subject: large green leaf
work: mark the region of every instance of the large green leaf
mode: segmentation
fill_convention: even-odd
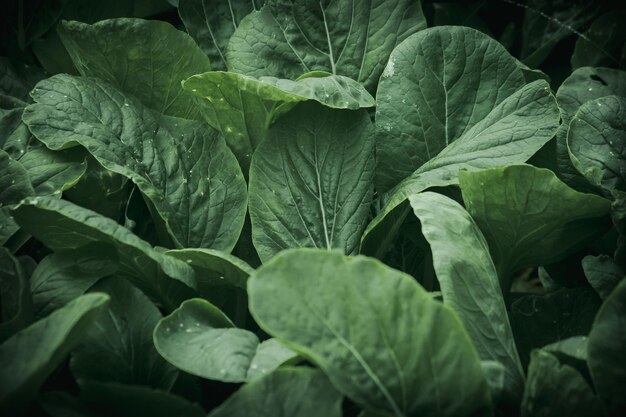
[[[580,190],[590,190],[589,184],[573,166],[569,155],[567,144],[567,135],[570,123],[581,105],[589,101],[609,95],[626,96],[626,71],[603,68],[582,67],[574,71],[561,85],[556,94],[561,112],[562,123],[557,132],[557,164],[559,177],[569,185]]]
[[[626,121],[623,117],[626,113],[626,93],[623,98],[613,95],[586,102],[582,104],[571,121],[567,135],[567,145],[572,163],[585,177],[590,183],[608,190],[618,189],[626,192]]]
[[[371,123],[366,111],[337,111],[326,108],[316,103],[303,103],[276,123],[254,155],[250,171],[250,209],[253,242],[263,263],[283,249],[297,247],[338,248],[348,254],[356,252],[361,234],[365,227],[373,194],[374,158],[374,142],[371,133]]]
[[[226,417],[245,416],[268,417],[290,417],[295,416],[318,417],[340,417],[342,413],[341,409],[342,397],[332,386],[322,372],[309,368],[283,368],[245,385],[209,414],[209,417]]]
[[[374,106],[375,102],[371,96],[359,83],[346,77],[320,72],[312,73],[295,81],[270,77],[261,77],[257,79],[245,75],[228,72],[209,72],[193,76],[183,82],[183,88],[202,98],[202,113],[207,122],[221,131],[230,147],[238,158],[243,169],[247,172],[251,156],[258,145],[264,139],[271,124],[277,117],[290,109],[298,102],[314,99],[328,107],[354,109]]]
[[[458,175],[460,170],[472,171],[525,162],[553,137],[559,125],[559,113],[556,101],[545,81],[538,80],[523,87],[502,102],[484,119],[469,130],[460,138],[448,146],[436,156],[423,165],[390,192],[383,208],[367,227],[361,243],[361,252],[381,258],[386,252],[410,210],[406,201],[409,195],[416,194],[429,188],[458,184]]]
[[[178,5],[178,11],[187,31],[194,39],[203,51],[210,59],[214,68],[222,70],[226,69],[226,47],[231,36],[243,18],[254,10],[258,10],[263,6],[264,0],[232,0],[225,2],[221,0],[179,0]]]
[[[52,250],[59,251],[77,248],[93,242],[99,242],[110,245],[116,249],[120,264],[117,274],[127,279],[147,294],[160,302],[166,309],[171,310],[177,307],[181,301],[195,294],[193,290],[196,286],[193,270],[185,263],[156,251],[146,242],[140,239],[114,221],[110,219],[66,201],[48,197],[34,197],[23,201],[12,213],[19,226],[33,235]]]
[[[462,206],[447,197],[431,192],[424,192],[409,197],[409,202],[420,222],[422,233],[430,245],[435,273],[439,282],[444,302],[457,312],[473,341],[482,360],[492,360],[503,364],[506,368],[505,389],[510,398],[520,398],[524,388],[524,373],[517,351],[495,267],[489,254],[489,247],[478,226]]]
[[[31,323],[34,317],[33,308],[33,301],[30,293],[29,280],[29,276],[31,272],[29,263],[33,261],[28,258],[16,258],[6,247],[0,247],[0,343],[4,342],[8,338]]]
[[[541,349],[532,352],[528,375],[528,380],[521,407],[521,416],[526,417],[544,417],[563,416],[582,417],[602,415],[603,411],[600,403],[591,386],[579,372],[569,365],[561,364],[555,355]]]
[[[93,242],[75,249],[62,251],[48,255],[38,264],[30,279],[30,288],[36,315],[41,318],[62,307],[74,299],[83,294],[99,280],[116,272],[119,264],[117,249],[113,246],[97,242]]]
[[[52,151],[42,146],[26,152],[19,160],[20,164],[25,168],[29,175],[30,180],[36,194],[41,196],[46,195],[57,195],[76,184],[84,174],[87,168],[84,151],[77,149],[73,149],[62,151]]]
[[[22,199],[35,194],[30,178],[25,168],[17,161],[10,157],[8,153],[0,149],[0,208],[10,206],[19,203]]]
[[[190,94],[184,91],[181,86],[181,81],[194,74],[205,72],[211,69],[210,63],[207,57],[187,34],[162,21],[125,18],[100,21],[92,25],[74,21],[64,22],[58,28],[58,32],[80,75],[97,77],[138,98],[147,107],[168,115],[186,118],[196,118],[200,116]]]
[[[376,124],[377,132],[377,190],[386,192],[438,154],[448,145],[468,135],[484,134],[485,127],[492,125],[492,134],[502,131],[493,129],[494,121],[497,128],[533,131],[527,126],[517,126],[503,119],[503,114],[493,110],[525,84],[524,75],[515,58],[508,53],[504,47],[486,34],[470,28],[458,26],[444,26],[424,30],[408,38],[393,51],[381,78],[377,94]],[[477,129],[471,129],[477,125],[482,125]]]
[[[244,222],[246,207],[245,181],[235,158],[218,134],[203,123],[164,116],[151,111],[131,97],[126,96],[110,85],[97,79],[58,75],[39,83],[33,93],[36,103],[26,108],[23,118],[35,136],[52,149],[62,149],[81,144],[106,168],[130,178],[154,206],[166,225],[175,245],[181,247],[209,247],[229,251],[234,247]]]
[[[624,395],[624,388],[626,384],[626,357],[624,353],[626,349],[626,280],[622,280],[603,304],[596,317],[589,335],[588,346],[588,365],[597,391],[600,397],[604,402],[611,416],[619,416],[626,414],[626,399]]]
[[[424,28],[427,24],[419,1],[403,0],[369,0],[365,1],[343,0],[332,2],[314,2],[306,0],[267,0],[265,6],[259,11],[253,12],[242,20],[230,39],[226,54],[229,70],[257,77],[264,76],[275,76],[280,78],[295,79],[308,71],[321,70],[347,76],[363,84],[370,91],[374,91],[379,78],[393,48],[408,36]]]
[[[229,318],[212,304],[202,299],[192,299],[186,301],[174,312],[160,321],[154,330],[154,343],[159,352],[167,361],[188,373],[209,379],[227,382],[244,382],[272,371],[283,363],[294,358],[295,353],[272,339],[261,343],[257,336],[248,330],[235,328]]]
[[[409,276],[394,270],[373,259],[345,256],[340,253],[311,249],[296,249],[283,252],[253,274],[248,283],[251,313],[263,329],[319,366],[328,376],[335,387],[362,407],[372,412],[398,416],[427,416],[488,415],[491,407],[488,389],[477,353],[456,314],[430,296]]]
[[[167,391],[172,387],[178,374],[177,370],[169,364],[158,354],[152,341],[152,331],[162,317],[156,306],[140,291],[126,281],[116,277],[109,277],[97,283],[89,290],[108,294],[111,298],[107,313],[97,320],[97,326],[83,338],[81,345],[72,354],[70,366],[73,375],[80,384],[84,381],[111,382],[132,385],[143,385]]]
[[[81,296],[45,318],[35,323],[14,335],[0,346],[0,407],[4,410],[16,409],[28,403],[36,394],[40,386],[51,372],[64,360],[66,355],[80,342],[85,333],[92,325],[97,316],[107,304],[109,299],[107,295],[98,293]]]
[[[610,201],[595,195],[577,192],[559,180],[552,171],[527,165],[514,165],[474,172],[461,172],[459,176],[463,199],[468,211],[482,230],[488,243],[503,289],[508,292],[514,274],[524,268],[546,265],[559,261],[599,236],[610,227]]]

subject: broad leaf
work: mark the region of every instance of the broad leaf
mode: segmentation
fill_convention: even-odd
[[[0,406],[4,411],[17,409],[26,404],[35,396],[40,386],[51,372],[64,360],[66,355],[80,342],[86,331],[90,328],[97,316],[108,303],[109,297],[100,293],[94,293],[77,298],[69,304],[53,313],[44,319],[36,322],[13,336],[0,346]]]
[[[17,161],[12,158],[4,151],[0,149],[0,208],[18,204],[22,199],[35,194],[30,178],[25,168]]]
[[[205,249],[187,248],[189,249],[171,250],[167,251],[166,254],[186,262],[195,270],[198,290],[200,294],[206,293],[210,293],[212,288],[226,285],[236,287],[245,290],[248,277],[254,270],[244,261],[232,255],[218,251],[209,249]]]
[[[267,0],[265,6],[259,11],[253,12],[242,20],[230,39],[226,56],[229,70],[253,76],[275,76],[280,78],[295,79],[304,73],[319,70],[347,76],[363,84],[370,91],[374,91],[379,78],[393,48],[410,35],[424,28],[427,24],[419,1],[401,0],[368,0],[364,2],[349,0],[326,2]]]
[[[595,195],[577,192],[560,181],[552,171],[527,165],[515,165],[474,172],[461,172],[459,176],[463,199],[469,212],[485,235],[504,291],[508,291],[514,274],[524,268],[551,264],[564,258],[599,236],[611,226],[608,217],[611,202]]]
[[[545,81],[538,80],[523,87],[503,101],[484,119],[429,161],[423,165],[391,191],[384,207],[367,227],[361,242],[361,252],[381,258],[385,253],[410,210],[406,201],[409,195],[416,194],[429,188],[458,184],[458,175],[460,170],[472,171],[525,162],[553,137],[559,124],[559,111],[554,97]]]
[[[74,299],[83,294],[99,280],[116,272],[118,268],[118,255],[115,247],[97,242],[93,242],[75,249],[57,252],[47,256],[38,264],[30,279],[30,288],[36,315],[41,318],[62,307]]]
[[[181,88],[181,81],[194,74],[208,71],[212,68],[207,57],[187,34],[162,21],[125,18],[102,20],[92,25],[74,21],[64,22],[57,30],[80,75],[97,77],[110,83],[122,91],[138,98],[145,106],[167,115],[185,118],[199,118],[198,111],[190,95]]]
[[[626,280],[622,280],[606,300],[598,312],[589,335],[588,346],[588,363],[595,387],[600,397],[604,402],[611,416],[620,416],[626,412],[626,400],[623,389],[626,384],[626,358],[623,353],[626,346],[626,292]]]
[[[477,353],[456,314],[426,293],[411,277],[388,267],[375,260],[363,257],[348,257],[339,253],[310,249],[298,249],[283,252],[253,274],[248,283],[251,313],[263,329],[320,367],[339,391],[370,412],[404,416],[489,415],[491,406],[488,389]]]
[[[567,145],[567,133],[572,119],[582,104],[609,95],[626,96],[626,72],[607,68],[598,68],[584,67],[576,70],[562,83],[556,94],[561,112],[562,123],[557,132],[557,164],[559,177],[569,185],[583,191],[591,189],[589,184],[573,166],[570,157]]]
[[[83,338],[81,345],[72,354],[70,364],[71,371],[80,385],[83,381],[110,382],[132,385],[142,385],[167,391],[172,387],[179,372],[164,360],[157,352],[152,341],[152,331],[162,317],[156,306],[140,291],[126,281],[116,277],[109,277],[97,283],[89,290],[108,294],[112,298],[106,313],[97,320],[97,326]]]
[[[16,258],[6,247],[0,247],[0,344],[6,340],[11,336],[31,323],[34,317],[33,310],[33,301],[30,292],[29,282],[30,268],[30,262],[35,262],[27,258]]]
[[[335,111],[313,103],[303,103],[276,123],[254,155],[250,172],[250,212],[254,245],[262,261],[266,261],[283,249],[299,247],[339,248],[348,255],[356,252],[361,234],[365,227],[373,194],[374,156],[374,142],[371,133],[371,123],[366,111]]]
[[[623,98],[613,95],[586,102],[582,104],[571,121],[567,135],[567,144],[571,160],[575,168],[592,184],[610,191],[614,189],[626,191],[626,121],[623,117],[626,113],[626,93]]]
[[[320,72],[307,74],[296,81],[271,77],[261,77],[257,79],[245,75],[229,72],[210,72],[193,76],[183,82],[184,89],[203,99],[201,111],[207,122],[221,131],[230,147],[237,157],[243,169],[247,173],[251,156],[256,148],[266,136],[271,123],[280,115],[288,111],[298,102],[309,100],[317,101],[328,107],[344,109],[355,109],[374,106],[375,102],[371,96],[359,83],[346,77]]]
[[[178,11],[187,31],[200,47],[205,54],[209,57],[214,69],[225,70],[227,66],[226,57],[226,49],[229,40],[243,18],[254,10],[258,10],[263,6],[264,0],[233,0],[226,2],[219,0],[178,0]]]
[[[176,247],[209,247],[229,251],[234,247],[244,222],[246,207],[245,181],[236,160],[219,135],[202,123],[160,115],[147,109],[133,98],[125,96],[112,86],[96,79],[58,75],[39,83],[33,96],[37,103],[26,108],[23,118],[35,136],[52,149],[62,149],[81,144],[106,168],[130,178],[154,206],[158,215],[164,221]]]
[[[25,168],[29,175],[30,180],[36,194],[41,196],[46,195],[57,195],[76,184],[85,173],[87,166],[84,152],[79,149],[74,149],[63,151],[52,151],[44,147],[39,147],[26,152],[19,160],[20,164]]]
[[[585,417],[595,415],[602,415],[601,405],[592,388],[582,375],[575,369],[568,365],[560,364],[558,359],[553,354],[541,349],[532,352],[528,375],[528,380],[521,407],[521,416],[526,417],[547,417],[560,416]]]
[[[0,94],[13,97],[23,101],[27,101],[29,92],[36,83],[44,77],[43,71],[39,67],[14,62],[5,57],[0,57]]]
[[[196,287],[193,270],[185,263],[156,251],[146,242],[140,239],[111,219],[107,218],[63,200],[58,200],[51,197],[35,197],[23,201],[12,213],[19,226],[33,235],[52,250],[59,251],[78,248],[92,242],[101,242],[112,246],[116,249],[120,264],[117,274],[127,279],[151,297],[155,298],[168,310],[175,308],[182,301],[195,293],[192,289]]]
[[[590,284],[596,291],[602,299],[606,299],[621,280],[626,277],[626,269],[617,263],[610,257],[606,255],[600,255],[598,256],[587,256],[583,259],[582,264],[585,274]]]
[[[571,58],[571,64],[574,69],[586,66],[598,66],[626,69],[626,45],[623,40],[626,39],[626,28],[623,24],[626,19],[626,10],[615,10],[601,16],[594,20],[590,27],[585,31],[584,36],[579,36],[576,42],[575,48]]]
[[[301,368],[283,368],[243,386],[222,404],[210,413],[208,417],[227,417],[242,416],[275,417],[308,416],[340,417],[342,413],[342,397],[329,383],[327,378],[321,371],[303,367]]]
[[[517,126],[514,119],[507,120],[501,111],[494,111],[505,99],[513,94],[525,84],[524,74],[513,57],[496,41],[483,33],[467,27],[445,26],[424,30],[410,37],[395,49],[391,55],[381,79],[377,93],[376,125],[377,131],[377,190],[388,191],[442,151],[445,147],[467,135],[485,134],[484,129],[491,126],[491,135],[498,134],[505,128],[534,132],[527,126]],[[516,106],[515,111],[523,110],[521,106]]]
[[[256,335],[248,330],[236,328],[227,316],[209,302],[201,299],[194,299],[186,301],[170,315],[161,320],[154,330],[154,343],[159,352],[167,361],[188,373],[209,379],[227,382],[244,382],[272,371],[283,363],[295,357],[295,353],[275,341],[269,340],[261,343]]]
[[[457,312],[474,343],[482,360],[492,360],[503,364],[506,368],[505,391],[512,398],[521,397],[524,385],[524,373],[516,348],[496,270],[489,254],[489,247],[479,228],[471,217],[458,203],[444,196],[429,191],[411,196],[409,200],[415,214],[420,221],[422,233],[430,245],[435,273],[439,282],[444,302]]]

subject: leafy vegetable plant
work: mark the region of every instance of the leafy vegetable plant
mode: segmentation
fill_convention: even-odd
[[[626,412],[626,57],[625,10],[601,2],[357,0],[109,0],[9,1],[0,57],[0,414],[21,416],[306,417],[624,416]]]

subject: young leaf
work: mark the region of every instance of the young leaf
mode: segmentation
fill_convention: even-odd
[[[30,279],[30,287],[36,316],[40,318],[46,316],[84,293],[99,280],[116,272],[119,266],[118,254],[115,247],[98,242],[93,242],[72,250],[66,250],[51,254],[44,258],[37,266]]]
[[[353,0],[344,0],[326,3],[319,3],[300,0],[287,2],[279,0],[267,0],[265,6],[259,11],[253,12],[242,20],[230,39],[226,54],[229,70],[256,77],[265,76],[294,79],[309,71],[322,70],[349,77],[363,84],[370,91],[374,91],[383,68],[393,48],[410,35],[426,27],[426,21],[421,9],[421,2],[406,0],[369,0],[364,3],[358,3]]]
[[[423,165],[391,191],[384,207],[368,226],[363,235],[360,252],[382,258],[410,210],[406,201],[409,195],[416,194],[431,187],[458,184],[458,176],[460,169],[472,171],[525,162],[553,137],[559,124],[559,111],[554,97],[551,93],[548,84],[543,80],[538,80],[523,87],[503,101],[484,119],[469,130],[460,138],[448,146],[436,156]],[[508,135],[502,135],[505,130]]]
[[[601,405],[591,386],[579,372],[571,366],[560,364],[558,359],[552,354],[542,349],[532,351],[528,375],[528,380],[521,407],[521,416],[526,417],[550,417],[559,415],[577,417],[583,417],[603,414]]]
[[[393,51],[381,78],[377,94],[376,124],[377,132],[377,190],[384,192],[390,189],[438,154],[447,146],[470,132],[476,124],[484,125],[478,132],[494,124],[494,115],[498,115],[499,128],[504,129],[502,114],[493,111],[501,102],[525,85],[524,75],[515,58],[510,55],[502,45],[487,35],[471,28],[456,26],[444,26],[424,30],[408,38]],[[526,127],[510,124],[511,128],[530,130]]]
[[[255,272],[248,282],[251,313],[263,329],[320,367],[337,389],[368,411],[399,416],[418,416],[489,415],[491,406],[488,389],[477,353],[456,314],[426,293],[411,277],[388,267],[375,260],[363,257],[348,257],[340,253],[310,249],[296,249],[283,252]]]
[[[185,263],[156,251],[146,242],[140,239],[114,221],[89,210],[82,208],[64,200],[60,200],[50,197],[34,197],[23,201],[12,213],[19,226],[33,235],[52,250],[59,251],[77,248],[93,242],[100,242],[110,245],[116,249],[120,264],[117,274],[127,279],[151,297],[155,298],[168,310],[174,309],[183,300],[195,294],[193,290],[196,286],[193,270]]]
[[[219,0],[178,0],[178,11],[187,31],[200,47],[205,54],[209,57],[214,68],[220,70],[225,70],[227,66],[226,57],[226,48],[229,40],[243,18],[251,12],[263,6],[264,0],[233,0],[226,2]]]
[[[584,67],[576,70],[562,83],[556,94],[561,113],[562,123],[557,132],[556,138],[558,175],[567,184],[581,191],[591,191],[589,184],[573,166],[567,146],[567,136],[571,121],[580,107],[585,103],[609,95],[626,96],[626,72],[607,68],[598,68]]]
[[[371,133],[371,123],[365,111],[337,111],[326,108],[316,103],[303,103],[276,123],[254,155],[250,171],[250,213],[252,224],[252,237],[260,259],[264,262],[283,249],[297,247],[338,248],[348,254],[355,253],[368,216],[373,191],[374,159],[374,142]]]
[[[209,417],[255,416],[260,417],[282,417],[301,416],[340,417],[342,413],[341,409],[342,397],[332,386],[325,375],[321,371],[309,368],[299,367],[297,368],[284,368],[278,369],[268,375],[246,384],[210,413]]]
[[[295,353],[277,342],[269,340],[261,343],[255,334],[244,329],[235,328],[229,318],[212,304],[202,299],[191,299],[182,303],[180,307],[171,314],[160,321],[154,330],[154,343],[158,351],[168,362],[188,373],[209,379],[227,382],[244,382],[272,371],[283,363],[295,357]]]
[[[606,300],[598,312],[589,335],[588,346],[588,363],[595,387],[600,397],[606,405],[609,415],[616,416],[623,415],[626,411],[626,400],[623,389],[626,384],[626,358],[623,353],[626,346],[626,334],[624,330],[626,326],[626,280],[623,279]]]
[[[371,96],[359,83],[346,77],[320,72],[312,73],[295,81],[270,77],[261,77],[257,79],[245,75],[228,72],[209,72],[193,76],[183,82],[183,88],[202,98],[201,111],[207,122],[221,131],[227,143],[238,159],[244,171],[248,171],[251,155],[265,137],[268,129],[278,116],[288,111],[298,102],[309,100],[317,101],[328,107],[335,108],[355,109],[374,106],[375,102]]]
[[[152,341],[152,332],[162,316],[154,304],[140,291],[123,279],[116,277],[109,277],[97,283],[89,290],[107,294],[112,297],[106,313],[97,320],[97,326],[83,338],[81,345],[71,354],[70,369],[79,384],[87,380],[95,382],[112,382],[131,385],[142,385],[167,391],[172,387],[179,372],[163,359],[156,350]]]
[[[489,247],[479,228],[467,212],[456,202],[442,195],[430,192],[426,192],[410,196],[409,200],[415,214],[420,219],[422,234],[430,244],[435,272],[441,288],[444,302],[457,312],[469,334],[482,360],[492,360],[503,364],[506,370],[504,390],[511,399],[520,398],[524,388],[524,373],[517,351],[495,267],[489,254]]]
[[[50,315],[26,328],[14,335],[0,346],[0,407],[4,410],[15,410],[28,403],[36,394],[40,386],[51,372],[64,360],[66,355],[80,342],[83,336],[109,301],[109,296],[99,293],[94,293],[79,297],[64,307],[54,312]]]
[[[626,191],[626,122],[623,117],[626,112],[626,98],[612,95],[583,103],[571,120],[567,136],[567,144],[571,160],[575,168],[592,184],[610,191],[614,189]]]
[[[579,193],[561,182],[552,171],[527,165],[515,165],[473,172],[461,172],[459,176],[463,199],[468,211],[482,230],[488,243],[504,291],[508,291],[513,275],[524,268],[551,264],[562,259],[600,235],[611,226],[608,217],[611,202],[595,195]]]
[[[210,71],[211,67],[207,57],[187,34],[162,21],[130,18],[121,18],[100,21],[92,25],[74,21],[65,21],[57,28],[64,45],[81,75],[99,78],[113,85],[122,91],[138,98],[145,106],[167,115],[190,119],[199,118],[198,110],[193,101],[191,95],[182,89],[180,82],[194,74]]]
[[[219,135],[203,123],[160,115],[149,110],[132,98],[126,96],[110,85],[96,79],[58,75],[39,83],[32,97],[37,103],[25,108],[23,119],[35,136],[52,149],[62,149],[78,144],[84,146],[105,168],[130,178],[154,206],[166,225],[169,233],[178,247],[208,247],[228,251],[234,247],[244,222],[246,207],[245,181],[235,158]]]

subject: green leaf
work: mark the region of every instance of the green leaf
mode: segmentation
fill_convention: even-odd
[[[58,28],[58,32],[80,75],[96,77],[110,83],[122,91],[138,98],[145,106],[167,115],[191,119],[200,117],[190,94],[182,90],[181,81],[194,74],[210,71],[211,67],[207,57],[187,34],[162,21],[130,18],[120,18],[100,21],[92,25],[74,21],[64,21]]]
[[[341,409],[342,397],[329,383],[327,378],[322,372],[309,368],[300,367],[296,368],[281,368],[268,375],[246,384],[210,413],[208,417],[224,417],[247,416],[270,417],[313,416],[340,417],[342,413]]]
[[[86,380],[98,382],[112,382],[133,385],[143,385],[168,391],[173,385],[179,372],[164,360],[157,352],[152,341],[152,332],[162,316],[156,306],[140,291],[126,281],[116,277],[109,277],[95,284],[90,290],[108,294],[111,298],[107,313],[98,319],[96,327],[83,338],[81,345],[72,353],[70,368],[79,385]]]
[[[514,129],[518,135],[519,131],[532,132],[527,126],[518,126],[504,119],[505,114],[494,110],[506,99],[525,85],[524,75],[515,58],[510,55],[503,46],[487,35],[471,28],[456,26],[445,26],[427,29],[411,36],[393,51],[381,78],[378,90],[376,115],[378,168],[376,185],[379,191],[388,191],[442,151],[445,147],[467,135],[484,134],[484,129],[497,123],[496,127]],[[472,129],[476,124],[482,127]]]
[[[626,326],[626,280],[622,280],[603,304],[596,317],[589,335],[588,346],[588,363],[595,387],[600,397],[604,402],[611,416],[620,416],[626,412],[626,402],[623,389],[626,384],[626,358],[623,353],[626,346],[626,334],[624,330]]]
[[[500,362],[506,368],[505,391],[512,398],[520,398],[524,388],[524,373],[517,351],[495,267],[489,254],[489,247],[479,228],[467,212],[455,201],[436,193],[426,192],[410,196],[409,200],[415,214],[420,220],[422,233],[430,245],[435,272],[440,285],[444,303],[450,306],[459,316],[472,340],[482,360],[490,360]]]
[[[458,175],[460,170],[472,171],[521,163],[526,161],[553,137],[559,123],[559,114],[555,99],[545,81],[538,80],[523,87],[499,104],[488,116],[418,169],[389,193],[383,208],[367,227],[361,242],[361,252],[381,258],[386,252],[410,210],[406,201],[409,195],[416,194],[429,188],[458,184]],[[508,135],[501,135],[504,130]]]
[[[603,414],[601,405],[592,388],[582,375],[575,369],[568,365],[562,365],[554,355],[544,350],[533,350],[528,373],[528,380],[521,407],[521,416],[526,417],[546,417],[561,416],[583,417]]]
[[[562,289],[546,295],[526,295],[520,298],[511,305],[510,320],[522,364],[527,367],[531,350],[574,336],[580,336],[588,334],[601,301],[593,290],[587,287],[579,287],[570,289]]]
[[[611,12],[604,14],[593,21],[590,27],[584,32],[584,36],[579,36],[576,42],[575,48],[571,58],[571,62],[572,68],[576,69],[585,66],[626,68],[626,48],[624,42],[626,38],[626,28],[623,24],[626,19],[626,11],[622,10],[612,10]]]
[[[40,80],[45,77],[42,70],[35,66],[14,62],[5,57],[0,57],[0,94],[16,98],[22,101],[27,101],[29,93],[33,86]]]
[[[178,11],[188,33],[193,38],[203,51],[210,59],[215,69],[225,70],[227,66],[226,59],[226,47],[231,36],[243,18],[251,12],[263,6],[264,0],[233,0],[226,2],[219,0],[179,0],[178,5]]]
[[[576,70],[562,83],[556,94],[561,113],[562,123],[557,132],[557,158],[558,174],[561,179],[569,185],[582,191],[589,191],[591,188],[589,184],[573,166],[567,146],[567,136],[571,121],[580,107],[585,103],[609,95],[626,96],[626,72],[607,68],[598,68],[584,67]]]
[[[596,291],[602,299],[606,299],[621,280],[626,277],[626,270],[607,255],[601,255],[597,256],[586,256],[582,261],[583,270],[590,284]]]
[[[456,314],[430,296],[409,276],[394,270],[373,259],[345,256],[340,253],[309,249],[296,249],[283,252],[255,272],[248,282],[251,313],[264,330],[320,367],[338,390],[368,411],[403,416],[489,415],[491,406],[488,389],[477,353]]]
[[[98,242],[93,242],[72,250],[66,250],[51,254],[44,258],[37,266],[30,279],[30,287],[36,316],[41,318],[62,307],[74,299],[83,294],[99,280],[116,272],[119,265],[117,251],[115,247]]]
[[[344,109],[355,109],[374,106],[375,102],[373,98],[359,83],[346,77],[318,72],[294,81],[272,77],[261,77],[257,79],[245,75],[228,72],[210,72],[193,76],[183,82],[183,88],[202,98],[202,113],[207,122],[221,131],[230,147],[237,157],[243,169],[247,172],[253,152],[265,137],[272,122],[299,102],[309,100],[317,101],[328,107]]]
[[[555,46],[566,37],[574,35],[577,30],[595,17],[599,8],[597,3],[592,0],[581,0],[574,3],[566,0],[554,0],[550,2],[539,0],[529,0],[523,5],[525,13],[521,29],[522,33],[521,58],[524,63],[531,67],[537,67],[548,57]]]
[[[30,272],[24,263],[24,259],[15,258],[6,247],[0,247],[0,344],[11,336],[31,323],[34,317],[33,310],[33,301],[30,293],[30,289],[28,280]]]
[[[84,151],[77,149],[73,149],[62,151],[52,151],[44,147],[38,147],[27,152],[18,160],[28,173],[36,195],[57,195],[75,185],[85,173],[87,168]]]
[[[35,136],[52,149],[62,149],[81,144],[106,168],[130,178],[154,206],[159,217],[163,219],[176,247],[208,247],[228,251],[234,247],[244,222],[246,207],[245,181],[235,158],[219,135],[203,123],[160,115],[149,110],[132,98],[124,95],[108,84],[96,79],[58,75],[38,83],[33,96],[37,103],[25,108],[23,119]]]
[[[17,204],[24,198],[35,195],[35,192],[30,181],[29,175],[23,166],[17,161],[12,158],[4,151],[0,149],[0,207],[6,207]]]
[[[248,330],[235,328],[229,318],[212,304],[202,299],[191,299],[182,303],[180,307],[171,314],[160,321],[154,330],[154,344],[161,355],[169,362],[181,370],[204,378],[226,382],[244,382],[274,370],[283,363],[295,357],[294,352],[278,343],[267,341],[261,343],[256,335]]]
[[[626,97],[612,95],[583,103],[571,120],[567,136],[567,144],[570,157],[575,168],[592,184],[610,191],[614,189],[626,191],[626,122],[623,117],[626,112]]]
[[[524,268],[546,265],[559,261],[601,235],[611,226],[608,217],[611,202],[595,195],[580,193],[570,188],[558,179],[552,171],[527,165],[514,165],[474,172],[461,172],[459,176],[463,199],[468,211],[482,230],[487,241],[504,291],[508,291],[514,274]]]
[[[296,247],[316,247],[328,249],[339,248],[348,255],[356,252],[361,234],[365,227],[372,198],[375,162],[374,157],[374,144],[369,117],[365,111],[338,111],[329,109],[313,103],[303,103],[284,117],[270,129],[267,139],[262,143],[254,155],[250,171],[250,211],[253,241],[261,260],[265,262],[281,250]]]
[[[0,405],[4,411],[17,409],[27,404],[35,395],[41,385],[52,371],[64,360],[66,355],[80,342],[86,331],[90,328],[97,316],[108,303],[109,298],[106,294],[95,293],[80,297],[45,318],[35,323],[14,335],[0,346]]]
[[[110,245],[116,249],[120,264],[117,274],[127,279],[151,297],[156,298],[168,311],[176,308],[181,301],[195,294],[193,290],[196,286],[193,270],[183,262],[154,250],[148,243],[138,238],[125,228],[110,219],[66,201],[48,197],[35,197],[24,200],[12,213],[19,226],[33,235],[51,249],[55,251],[74,249],[93,242],[99,242]]]
[[[347,76],[361,83],[370,91],[374,91],[379,78],[393,48],[413,33],[425,28],[426,22],[419,1],[401,0],[369,0],[364,3],[353,0],[344,0],[326,3],[318,3],[301,0],[287,2],[278,0],[267,0],[265,6],[259,11],[253,12],[242,20],[230,39],[226,54],[229,70],[256,77],[265,76],[294,79],[309,71],[320,70]]]
[[[203,249],[187,248],[189,249],[171,250],[164,253],[186,262],[195,270],[198,290],[199,294],[210,293],[212,288],[226,285],[236,287],[245,290],[248,277],[253,273],[254,269],[244,261],[232,255],[219,251],[208,249]]]

